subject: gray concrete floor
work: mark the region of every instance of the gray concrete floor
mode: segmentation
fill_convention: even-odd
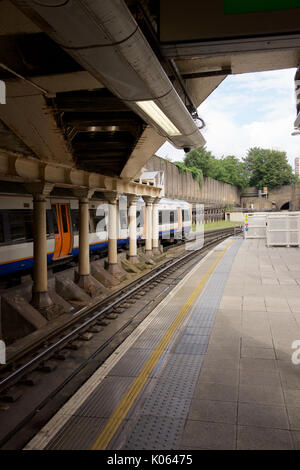
[[[300,449],[300,365],[292,364],[292,342],[300,339],[300,248],[267,248],[264,240],[244,240],[237,254],[225,287],[191,405],[180,448],[191,449]]]

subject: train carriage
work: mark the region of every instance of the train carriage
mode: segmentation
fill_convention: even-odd
[[[6,193],[0,196],[0,276],[21,272],[32,268],[33,264],[33,203],[31,195]],[[47,243],[47,262],[53,265],[69,261],[73,258],[78,256],[79,248],[79,206],[78,199],[70,197],[53,197],[49,196],[46,201]],[[162,198],[159,204],[159,236],[161,241],[179,239],[191,230],[190,205],[184,201]],[[94,198],[89,201],[89,244],[91,253],[105,251],[108,247],[108,204],[103,200]],[[126,196],[121,196],[119,204],[118,219],[118,246],[129,244],[128,231],[127,202]],[[137,203],[137,238],[141,243],[145,236],[145,203],[141,197]]]

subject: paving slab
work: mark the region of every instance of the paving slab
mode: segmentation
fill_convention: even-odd
[[[241,425],[255,426],[271,428],[285,429],[289,429],[289,422],[285,406],[275,406],[265,405],[250,403],[239,403],[238,408],[238,424]]]
[[[193,449],[202,449],[225,450],[233,450],[236,446],[236,426],[231,424],[217,423],[188,420],[185,427],[179,448],[186,446],[192,446]]]
[[[287,430],[276,429],[272,428],[263,428],[252,426],[238,426],[237,431],[237,450],[290,450],[294,449],[293,441],[291,432]]]
[[[198,420],[219,423],[231,424],[235,424],[237,419],[237,404],[234,402],[217,401],[209,400],[197,400],[193,399],[190,406],[189,414],[188,418],[191,420]]]

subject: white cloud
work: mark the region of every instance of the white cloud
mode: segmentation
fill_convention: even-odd
[[[248,149],[255,146],[270,148],[286,151],[290,164],[294,166],[294,158],[300,155],[300,136],[291,136],[296,116],[296,103],[294,89],[294,81],[295,69],[230,76],[216,89],[198,109],[200,116],[204,118],[206,125],[203,134],[207,142],[206,147],[217,157],[232,154],[240,158],[244,157]],[[173,148],[170,144],[165,143],[157,153],[163,157],[167,157],[174,161],[184,159],[184,152]]]

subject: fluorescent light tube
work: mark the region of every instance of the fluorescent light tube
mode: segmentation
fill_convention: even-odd
[[[170,120],[156,104],[153,100],[146,101],[137,101],[136,104],[155,122],[170,136],[177,136],[182,134]]]

